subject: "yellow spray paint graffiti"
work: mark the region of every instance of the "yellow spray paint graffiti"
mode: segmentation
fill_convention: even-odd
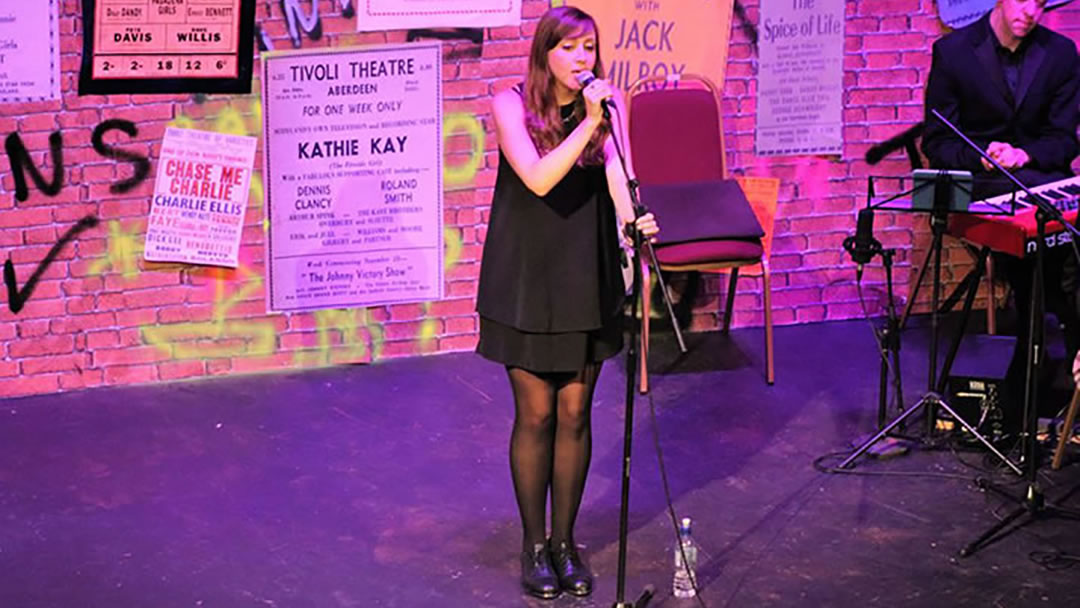
[[[444,272],[449,271],[459,261],[463,248],[463,242],[460,229],[449,227],[444,229]],[[437,335],[438,322],[428,316],[430,312],[431,303],[426,301],[423,305],[423,314],[425,319],[422,323],[419,331],[420,347],[422,352],[430,352],[434,348]]]
[[[257,293],[262,288],[262,277],[241,263],[236,270],[215,269],[213,321],[146,326],[140,328],[144,341],[176,359],[189,359],[246,356],[267,356],[275,352],[276,332],[273,323],[268,321],[227,321],[228,312],[238,303]],[[240,277],[240,287],[229,295],[226,291],[225,273],[231,273]]]
[[[231,105],[225,107],[213,117],[200,121],[179,113],[174,120],[170,122],[170,126],[187,129],[199,129],[209,125],[210,131],[235,135],[257,135],[261,133],[262,117],[262,107],[260,98],[242,97],[238,99],[247,103],[247,115],[235,106]],[[264,202],[264,186],[260,171],[256,169],[252,174],[250,186],[249,205],[254,209],[260,209]],[[258,82],[254,81],[253,88],[258,89]],[[264,223],[264,230],[268,228]]]
[[[196,124],[194,120],[182,114],[178,114],[169,124],[169,126],[185,129],[196,129]]]
[[[178,360],[210,358],[255,358],[272,356],[279,347],[278,328],[270,319],[229,319],[229,313],[239,303],[249,299],[263,288],[263,278],[250,266],[242,263],[235,271],[209,271],[214,291],[212,320],[142,326],[140,330],[143,341]],[[315,345],[294,352],[293,359],[298,366],[322,366],[361,360],[378,361],[382,356],[385,339],[384,328],[367,308],[313,311],[312,315],[316,326]],[[257,135],[261,132],[262,108],[258,97],[231,98],[230,104],[213,114],[198,119],[179,113],[170,126],[242,135]],[[449,113],[444,118],[444,141],[453,137],[469,136],[469,153],[464,163],[444,166],[444,183],[448,188],[467,186],[473,182],[484,161],[485,133],[480,121],[469,113]],[[91,264],[90,273],[99,275],[109,269],[121,273],[126,280],[134,280],[139,273],[138,260],[142,252],[142,229],[110,221],[107,254]],[[460,228],[446,227],[444,265],[447,271],[460,261],[463,247]],[[432,304],[425,302],[423,309],[425,318],[418,331],[421,352],[431,352],[436,345],[438,321],[427,317]],[[264,183],[259,171],[252,175],[250,202],[256,210],[264,204]]]
[[[445,165],[443,173],[445,186],[450,187],[464,186],[472,182],[484,160],[485,134],[483,127],[479,120],[473,115],[465,113],[451,113],[444,116],[443,129],[443,141],[460,132],[467,134],[471,140],[470,156],[463,164],[455,166]]]
[[[314,316],[317,326],[317,347],[312,350],[297,351],[294,355],[294,360],[297,364],[306,366],[314,364],[329,365],[337,363],[363,360],[368,350],[368,345],[360,334],[359,327],[366,329],[371,341],[371,361],[376,361],[381,357],[384,340],[382,326],[374,322],[367,308],[359,309],[328,309],[315,311]],[[341,349],[334,350],[331,335],[332,330],[340,331],[342,339]]]
[[[256,96],[235,97],[214,116],[199,120],[194,119],[184,114],[178,114],[169,124],[174,127],[190,129],[205,128],[214,132],[237,135],[257,135],[261,133],[262,121],[262,113],[261,100]],[[259,85],[257,79],[252,85],[254,89],[258,89]],[[232,105],[233,101],[242,102],[237,105]]]
[[[141,331],[144,341],[177,360],[268,356],[274,353],[276,333],[272,323],[253,321],[235,321],[227,323],[207,322],[184,323],[141,327]]]
[[[119,271],[126,280],[134,280],[138,273],[137,261],[143,250],[143,244],[137,228],[124,228],[119,221],[111,220],[108,224],[109,237],[105,255],[91,263],[89,270],[90,275],[99,275],[109,268]]]
[[[215,121],[213,129],[215,132],[233,135],[249,135],[250,132],[244,117],[238,110],[230,106],[222,109]],[[254,124],[261,125],[261,102],[255,99],[251,104]]]

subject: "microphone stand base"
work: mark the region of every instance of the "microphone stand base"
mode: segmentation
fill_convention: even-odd
[[[916,442],[906,439],[891,436],[887,436],[872,445],[866,451],[866,455],[872,458],[883,460],[901,456],[908,454],[914,447]],[[851,445],[853,449],[859,447],[873,436],[871,433],[860,437],[854,440]]]
[[[646,608],[656,592],[652,585],[647,585],[635,602],[631,603],[623,602],[617,602],[613,604],[613,608]]]
[[[894,429],[904,424],[905,420],[922,410],[929,417],[933,415],[933,409],[939,408],[951,415],[953,419],[960,423],[969,433],[995,455],[1003,463],[1019,476],[1023,477],[1023,471],[964,419],[939,395],[928,391],[913,407],[909,408],[869,439],[865,441],[837,466],[839,470],[853,467],[854,461],[884,439],[891,436]]]
[[[960,557],[968,557],[1007,534],[1032,522],[1055,517],[1073,520],[1080,520],[1080,511],[1063,508],[1047,501],[1044,494],[1038,484],[1029,482],[1021,495],[1016,495],[1004,489],[999,485],[984,478],[978,478],[975,483],[981,490],[993,493],[1018,505],[1015,509],[958,552]],[[1021,521],[1010,529],[1010,525],[1024,515],[1028,516],[1027,521]]]

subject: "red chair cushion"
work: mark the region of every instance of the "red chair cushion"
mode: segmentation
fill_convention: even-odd
[[[661,246],[656,246],[655,250],[658,261],[663,265],[685,265],[745,260],[749,261],[760,260],[764,253],[761,241],[756,239],[738,240],[728,239],[726,240],[707,240]]]

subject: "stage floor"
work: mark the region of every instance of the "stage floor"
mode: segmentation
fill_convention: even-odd
[[[612,606],[615,596],[624,389],[623,358],[606,363],[595,398],[593,462],[576,536],[598,578],[592,598],[524,599],[517,583],[520,531],[506,456],[513,409],[504,370],[472,354],[453,354],[358,366],[93,391],[0,401],[0,607],[62,607],[343,608],[381,606]],[[977,489],[971,481],[980,474],[1013,482],[980,452],[922,451],[886,461],[862,460],[856,470],[873,476],[828,475],[815,471],[811,461],[874,429],[879,367],[868,323],[853,321],[777,328],[776,386],[764,384],[762,329],[690,335],[691,353],[677,363],[670,337],[657,333],[652,365],[653,401],[676,510],[692,519],[702,554],[699,575],[708,607],[976,606],[980,607],[1075,606],[1080,602],[1080,565],[1052,572],[1030,559],[1031,552],[1060,551],[1080,555],[1080,521],[1037,521],[963,560],[956,552],[1012,508]],[[640,398],[635,417],[627,600],[649,583],[659,590],[654,606],[696,606],[671,597],[672,533],[655,455],[647,398]],[[904,393],[910,406],[926,386],[926,331],[917,327],[904,334]],[[1051,499],[1080,488],[1080,466],[1074,449],[1070,466],[1040,475]],[[1080,491],[1062,503],[1080,510]]]

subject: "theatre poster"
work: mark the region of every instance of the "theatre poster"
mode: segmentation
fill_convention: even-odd
[[[274,312],[436,300],[443,297],[443,235],[441,45],[437,42],[263,54],[264,178],[266,182],[267,246],[267,307]]]
[[[785,155],[840,155],[842,151],[843,68],[845,8],[844,0],[770,0],[762,3],[758,43],[759,55],[756,138],[755,143],[756,153],[762,156]]]
[[[250,93],[253,67],[255,0],[83,0],[83,52],[79,83],[79,95],[96,94]]]
[[[149,261],[222,266],[236,268],[257,145],[257,137],[244,136],[168,127],[163,140],[144,245],[144,258]]]
[[[0,103],[40,101],[60,98],[60,49],[58,15],[59,0],[36,0],[32,2],[0,2]]]

